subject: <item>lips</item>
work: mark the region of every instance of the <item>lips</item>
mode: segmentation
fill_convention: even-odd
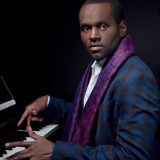
[[[89,47],[92,52],[96,52],[102,50],[103,46],[101,45],[90,45],[90,47]]]

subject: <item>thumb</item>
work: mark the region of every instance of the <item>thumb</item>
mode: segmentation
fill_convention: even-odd
[[[31,127],[29,127],[28,130],[28,135],[35,140],[38,140],[42,137],[37,134],[33,132]]]

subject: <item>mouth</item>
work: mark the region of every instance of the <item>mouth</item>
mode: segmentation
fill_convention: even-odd
[[[89,47],[91,52],[97,52],[101,50],[102,50],[103,46],[101,45],[90,45],[90,47]]]

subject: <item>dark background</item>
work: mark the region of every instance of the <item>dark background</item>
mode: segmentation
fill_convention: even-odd
[[[72,0],[68,1],[64,0],[37,0],[33,1],[29,0],[25,1],[2,1],[0,5],[2,9],[1,20],[1,37],[0,70],[1,74],[6,81],[18,104],[22,107],[41,95],[48,94],[53,94],[60,97],[64,97],[67,99],[72,99],[77,85],[90,59],[90,58],[84,49],[80,40],[79,31],[78,14],[79,8],[83,0]],[[129,31],[135,40],[136,50],[137,55],[143,59],[150,67],[154,73],[160,85],[160,0],[145,1],[133,0],[135,1],[123,0],[123,3],[127,17]]]

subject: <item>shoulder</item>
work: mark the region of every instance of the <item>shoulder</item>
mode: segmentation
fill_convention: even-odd
[[[147,80],[148,79],[156,81],[155,78],[155,77],[152,71],[149,66],[138,57],[137,56],[133,56],[131,57],[123,63],[119,70],[118,71],[116,75],[116,77],[125,80],[123,81],[134,79],[145,80],[143,79]]]
[[[141,72],[146,73],[150,72],[148,73],[152,74],[152,72],[148,65],[138,57],[137,56],[133,56],[131,57],[125,61],[123,65],[121,66],[120,71],[124,72],[123,71],[125,70],[136,72],[136,73]]]
[[[127,93],[132,91],[135,90],[135,92],[139,91],[139,93],[146,92],[144,93],[151,92],[160,95],[159,90],[158,84],[154,75],[152,71],[149,67],[149,66],[144,63],[140,58],[136,56],[133,56],[131,57],[123,63],[123,64],[119,69],[113,79],[110,85],[109,90],[113,90],[117,93],[121,92],[122,93]]]

